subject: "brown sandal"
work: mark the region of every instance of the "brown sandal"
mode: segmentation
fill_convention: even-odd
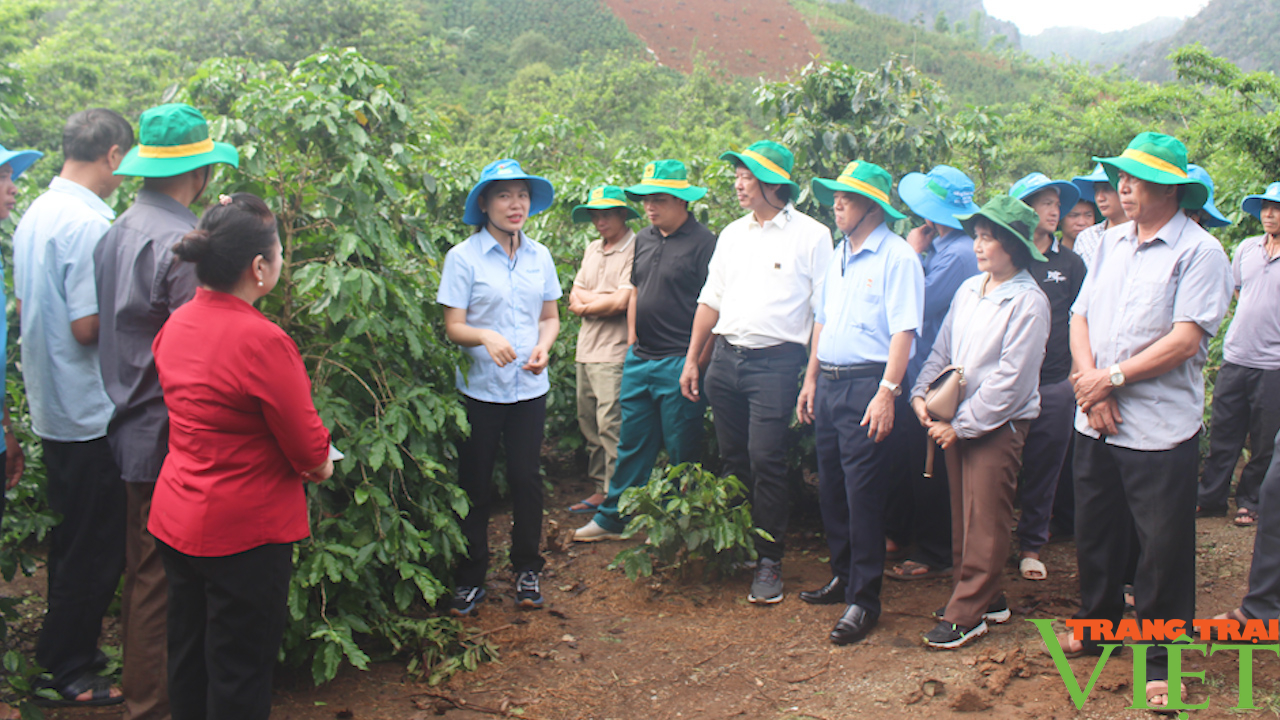
[[[1233,524],[1238,527],[1255,527],[1258,519],[1258,515],[1256,511],[1245,507],[1240,507],[1233,519]]]

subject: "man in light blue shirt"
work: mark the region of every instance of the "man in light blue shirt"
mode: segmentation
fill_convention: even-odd
[[[35,434],[42,439],[50,507],[64,518],[51,532],[48,562],[48,609],[36,650],[36,661],[52,674],[51,686],[65,705],[116,704],[122,700],[119,689],[95,672],[100,660],[96,647],[103,617],[114,595],[124,564],[125,492],[106,435],[114,407],[104,388],[97,351],[98,317],[93,251],[116,214],[103,200],[114,192],[123,178],[112,175],[133,143],[133,130],[125,119],[111,110],[89,109],[69,117],[63,133],[64,166],[47,191],[33,202],[14,233],[14,284],[21,318],[23,375]]]
[[[814,195],[821,203],[835,206],[836,224],[844,236],[828,266],[815,323],[808,366],[796,410],[799,421],[815,425],[821,509],[829,546],[833,579],[820,590],[799,593],[802,600],[811,604],[846,604],[846,609],[828,637],[836,645],[860,642],[876,624],[881,611],[880,594],[885,556],[884,511],[891,484],[889,437],[897,417],[913,421],[901,391],[914,339],[922,324],[925,289],[922,269],[910,246],[887,228],[886,220],[903,218],[888,202],[893,180],[885,170],[869,162],[851,162],[837,180],[814,179]]]

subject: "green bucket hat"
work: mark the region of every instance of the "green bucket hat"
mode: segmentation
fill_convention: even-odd
[[[1039,216],[1036,211],[1017,198],[1004,194],[999,194],[974,213],[957,215],[956,219],[960,221],[965,232],[971,237],[976,237],[976,223],[980,216],[1010,232],[1026,246],[1035,260],[1043,262],[1047,259],[1036,247],[1031,238],[1040,221]]]
[[[573,210],[571,216],[574,223],[583,223],[591,220],[590,210],[602,210],[616,208],[624,208],[626,212],[626,220],[634,220],[640,217],[637,211],[627,204],[626,196],[620,186],[610,185],[602,185],[592,189],[587,203],[576,206]]]
[[[1187,169],[1187,151],[1184,144],[1173,136],[1152,132],[1142,132],[1135,137],[1120,156],[1109,158],[1093,157],[1095,161],[1101,163],[1112,186],[1118,187],[1117,172],[1122,171],[1141,180],[1163,185],[1185,185],[1187,189],[1181,203],[1181,208],[1200,209],[1208,201],[1209,190],[1202,182],[1190,176]]]
[[[741,152],[727,151],[718,156],[722,160],[735,160],[743,164],[762,183],[788,186],[791,190],[789,198],[793,202],[799,197],[800,188],[792,179],[791,173],[794,163],[794,156],[786,147],[771,141],[764,140],[753,143]]]
[[[150,108],[142,113],[140,120],[139,143],[129,151],[114,174],[141,177],[173,177],[197,168],[221,162],[238,168],[238,152],[233,145],[213,141],[209,138],[208,123],[198,109],[186,104],[174,103]]]
[[[895,220],[901,220],[906,216],[891,207],[889,194],[892,187],[892,178],[888,172],[876,164],[862,161],[849,162],[836,180],[816,178],[811,181],[812,192],[822,205],[834,205],[834,193],[838,191],[853,192],[867,197],[873,200],[883,209],[887,216]]]
[[[689,202],[697,201],[706,195],[707,190],[690,184],[687,179],[687,169],[682,161],[671,159],[664,159],[648,163],[645,167],[640,184],[627,187],[624,191],[627,197],[633,200],[640,200],[642,196],[665,193]]]

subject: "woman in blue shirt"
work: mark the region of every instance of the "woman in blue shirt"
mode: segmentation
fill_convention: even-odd
[[[487,165],[468,196],[463,221],[478,228],[475,234],[448,251],[436,300],[444,306],[445,329],[449,339],[462,346],[470,361],[467,371],[457,373],[457,388],[465,396],[471,435],[459,448],[459,483],[473,507],[459,522],[470,552],[457,566],[451,612],[457,616],[470,616],[485,597],[484,582],[489,567],[488,522],[495,496],[492,476],[500,439],[504,445],[513,516],[510,558],[516,577],[516,603],[531,610],[543,606],[538,576],[544,564],[540,551],[543,499],[539,463],[545,423],[549,352],[559,330],[558,301],[562,294],[551,252],[521,231],[528,218],[550,207],[555,192],[547,179],[526,174],[515,160],[505,159]]]

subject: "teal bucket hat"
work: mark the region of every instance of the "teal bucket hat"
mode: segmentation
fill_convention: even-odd
[[[1208,197],[1200,210],[1203,215],[1200,222],[1204,228],[1213,228],[1229,226],[1231,222],[1217,209],[1214,203],[1214,184],[1208,172],[1196,164],[1188,164],[1187,168],[1188,176],[1199,181],[1208,189]]]
[[[238,168],[239,157],[236,148],[230,144],[213,141],[209,136],[208,123],[199,110],[184,103],[172,103],[150,108],[141,114],[139,126],[139,143],[129,150],[114,175],[161,178],[176,176],[204,166],[221,163]]]
[[[899,196],[909,209],[919,217],[950,228],[960,228],[956,215],[976,213],[980,208],[973,200],[975,187],[971,179],[961,171],[948,165],[938,165],[926,174],[915,172],[907,174],[900,180],[898,190]]]
[[[1096,204],[1095,193],[1095,183],[1106,183],[1110,184],[1110,180],[1107,175],[1101,163],[1097,163],[1094,170],[1090,174],[1086,175],[1073,177],[1071,182],[1077,189],[1079,193],[1079,199]]]
[[[1208,198],[1209,190],[1201,181],[1191,178],[1187,171],[1187,151],[1184,144],[1173,136],[1152,132],[1142,132],[1136,136],[1121,155],[1109,158],[1096,157],[1092,159],[1102,164],[1112,186],[1118,187],[1118,173],[1122,171],[1143,181],[1164,185],[1184,185],[1186,189],[1180,206],[1185,209],[1197,210],[1203,207]]]
[[[697,201],[706,195],[707,189],[689,184],[687,177],[687,169],[682,161],[673,159],[662,159],[647,164],[644,169],[640,183],[626,188],[624,192],[629,199],[638,200],[647,195],[668,194],[687,202]]]
[[[1035,229],[1039,223],[1039,217],[1035,210],[1020,200],[1009,195],[996,195],[977,212],[957,217],[966,233],[971,237],[977,237],[976,228],[977,218],[982,217],[1010,232],[1027,247],[1033,259],[1042,262],[1048,260],[1037,248],[1032,239]]]
[[[1242,210],[1260,220],[1260,213],[1263,201],[1267,201],[1276,203],[1280,203],[1280,182],[1272,182],[1263,194],[1255,194],[1246,196],[1243,200],[1241,206]]]
[[[835,192],[839,191],[856,193],[869,198],[876,202],[889,218],[896,220],[903,220],[906,216],[892,207],[889,194],[892,187],[892,177],[886,170],[873,163],[861,161],[849,162],[836,180],[816,178],[811,181],[811,191],[822,205],[834,205]]]
[[[726,151],[718,157],[723,160],[735,160],[745,165],[757,179],[763,183],[786,186],[790,188],[789,200],[794,201],[799,197],[800,187],[792,180],[792,171],[795,158],[789,149],[775,142],[763,140],[752,144],[740,152]]]
[[[549,208],[554,199],[554,188],[550,181],[542,177],[525,173],[518,162],[512,159],[502,159],[490,163],[483,169],[479,179],[468,194],[464,208],[464,224],[475,226],[485,224],[486,217],[479,207],[479,200],[485,188],[494,182],[510,180],[525,180],[529,185],[530,201],[529,218]]]
[[[27,169],[37,160],[42,157],[44,153],[34,150],[9,150],[0,144],[0,166],[7,165],[11,168],[11,179],[16,181],[23,172]]]
[[[584,223],[591,220],[590,210],[604,210],[618,208],[625,208],[627,221],[640,218],[638,212],[628,204],[624,192],[619,186],[611,185],[602,185],[594,188],[590,191],[588,201],[575,207],[571,215],[573,223]]]
[[[1018,180],[1009,190],[1009,195],[1025,203],[1026,199],[1040,191],[1050,188],[1057,190],[1059,199],[1059,218],[1062,218],[1074,208],[1080,198],[1080,192],[1076,185],[1071,182],[1059,180],[1053,180],[1039,172],[1033,172]]]

